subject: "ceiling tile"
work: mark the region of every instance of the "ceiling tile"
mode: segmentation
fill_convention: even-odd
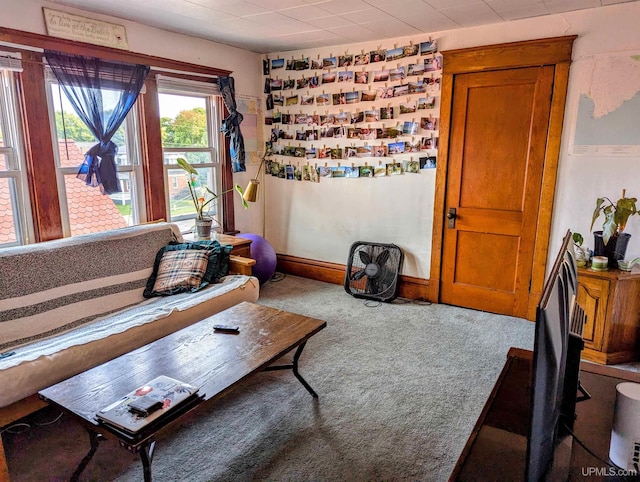
[[[362,0],[330,0],[321,4],[317,5],[320,8],[329,12],[333,14],[343,14],[351,12],[364,10],[370,7],[370,6]]]
[[[195,4],[209,8],[213,10],[239,17],[268,12],[268,10],[258,5],[250,3],[246,1],[237,0],[222,2],[217,2],[213,4],[208,0],[186,0],[182,8],[186,10],[190,8],[187,4]]]
[[[364,27],[361,25],[355,25],[345,28],[336,28],[331,30],[343,36],[343,37],[351,42],[363,42],[373,40],[377,40],[381,38],[380,34],[376,32]]]
[[[532,17],[549,14],[548,8],[543,4],[541,0],[488,0],[487,4],[505,20],[515,20],[515,19]]]
[[[374,8],[368,8],[368,9],[351,12],[340,15],[342,17],[349,20],[354,23],[358,24],[369,23],[379,21],[385,21],[389,16],[381,10]]]
[[[388,20],[361,24],[364,28],[377,32],[384,38],[395,37],[402,37],[423,33],[418,30],[397,19],[386,19]]]
[[[318,18],[306,20],[306,22],[315,27],[325,29],[346,27],[350,27],[354,25],[354,23],[346,18],[339,16],[326,16]]]
[[[474,26],[478,25],[502,22],[503,20],[500,16],[485,3],[476,3],[478,2],[472,4],[443,9],[439,11],[458,24],[464,27]]]
[[[599,7],[600,5],[600,0],[543,0],[550,13],[559,13],[569,11],[577,10],[586,8]]]
[[[438,10],[443,10],[443,9],[469,5],[476,3],[478,3],[478,0],[425,0],[425,2],[433,7]]]
[[[287,9],[281,10],[278,13],[282,14],[295,19],[303,21],[308,21],[314,19],[325,17],[327,16],[327,12],[315,6],[311,5],[302,5],[304,6],[295,7]]]

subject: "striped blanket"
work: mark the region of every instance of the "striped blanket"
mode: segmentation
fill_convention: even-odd
[[[170,223],[158,223],[115,230],[104,233],[84,235],[48,242],[0,250],[0,352],[6,352],[18,346],[51,337],[79,327],[104,316],[145,301],[142,295],[147,280],[151,273],[156,255],[159,249],[174,240],[183,240]]]

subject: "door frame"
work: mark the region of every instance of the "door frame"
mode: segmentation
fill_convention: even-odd
[[[526,319],[534,320],[536,307],[543,289],[547,257],[564,114],[573,41],[577,36],[558,37],[453,50],[443,51],[443,67],[441,83],[441,102],[439,140],[434,207],[430,277],[430,299],[440,300],[441,273],[446,209],[445,202],[448,171],[448,153],[451,129],[453,96],[453,88],[456,74],[460,74],[548,65],[554,65],[554,75],[549,125],[545,152],[532,270]]]

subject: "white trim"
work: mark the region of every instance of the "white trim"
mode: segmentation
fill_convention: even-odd
[[[167,94],[199,94],[209,96],[219,96],[220,94],[219,88],[217,83],[189,80],[156,74],[157,90]]]

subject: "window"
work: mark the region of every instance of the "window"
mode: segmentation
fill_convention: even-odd
[[[31,218],[27,182],[25,172],[22,139],[16,96],[16,88],[13,71],[5,69],[0,62],[0,204],[2,208],[0,212],[0,247],[24,244],[28,242],[32,235],[31,228]]]
[[[188,187],[186,174],[177,164],[177,158],[184,158],[198,170],[198,185],[207,187],[216,193],[221,194],[221,163],[219,158],[221,98],[218,94],[217,85],[204,82],[185,81],[162,76],[158,76],[159,105],[165,173],[165,182],[169,220],[178,224],[183,232],[188,232],[194,229],[194,222],[196,211]],[[215,225],[222,226],[221,209],[222,198],[209,204],[209,215],[215,219]]]
[[[133,107],[127,117],[111,140],[118,146],[116,161],[121,192],[105,196],[98,188],[87,186],[83,180],[77,178],[77,173],[84,160],[84,153],[96,143],[97,139],[86,125],[75,112],[52,73],[48,72],[47,83],[49,87],[47,91],[58,177],[58,186],[64,235],[68,236],[95,232],[138,224],[145,220],[142,177],[142,169],[139,161],[140,157],[137,110]],[[117,94],[103,88],[103,102],[107,110],[117,102]]]

